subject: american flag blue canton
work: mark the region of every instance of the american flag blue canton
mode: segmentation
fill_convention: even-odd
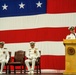
[[[20,16],[27,15],[31,15],[42,14],[46,13],[46,2],[47,4],[46,0],[0,0],[0,17],[14,16]]]

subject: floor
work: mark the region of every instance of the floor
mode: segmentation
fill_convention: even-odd
[[[61,73],[43,73],[41,74],[1,74],[4,75],[64,75]]]

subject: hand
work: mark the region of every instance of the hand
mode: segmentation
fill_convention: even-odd
[[[8,63],[8,61],[6,59],[6,63]]]
[[[34,58],[32,57],[28,58],[31,60]]]

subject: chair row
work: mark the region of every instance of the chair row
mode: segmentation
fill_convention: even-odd
[[[14,60],[12,62],[11,56],[11,52],[9,52],[9,54],[10,58],[8,63],[6,65],[6,75],[8,70],[10,72],[8,72],[10,75],[11,71],[11,66],[14,66],[14,74],[16,74],[16,70],[17,70],[16,66],[20,66],[20,72],[22,75],[22,71],[23,69],[25,74],[27,72],[26,68],[27,70],[25,62],[26,58],[27,59],[25,55],[27,53],[25,51],[19,50],[20,51],[16,51],[14,56]],[[41,73],[41,68],[40,57],[38,57],[35,63],[35,70],[37,74],[38,72]],[[41,56],[41,51],[39,51],[40,53]],[[31,67],[31,63],[29,63],[30,65]]]

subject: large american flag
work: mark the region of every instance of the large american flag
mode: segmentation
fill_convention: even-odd
[[[65,66],[65,48],[63,44],[63,38],[64,40],[69,33],[68,27],[71,26],[76,26],[76,0],[0,0],[0,41],[5,41],[5,47],[7,47],[9,51],[13,52],[12,53],[12,56],[14,56],[14,52],[18,50],[23,50],[27,51],[29,48],[30,47],[29,44],[30,41],[34,41],[36,42],[36,46],[40,51],[41,49],[41,68],[44,69],[49,69],[64,70]]]

